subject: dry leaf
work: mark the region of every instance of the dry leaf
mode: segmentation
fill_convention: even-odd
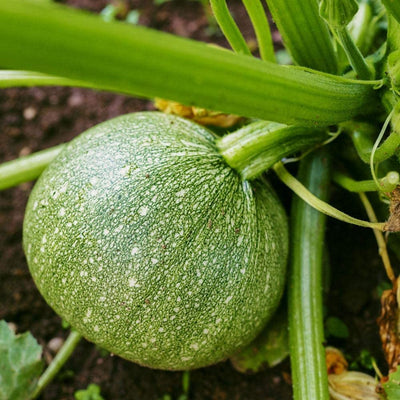
[[[389,192],[390,204],[389,208],[390,214],[389,218],[385,225],[384,230],[390,232],[399,232],[400,230],[400,187],[397,187],[397,188],[390,193]]]
[[[384,291],[381,297],[381,314],[377,320],[384,353],[389,367],[389,372],[395,371],[400,362],[400,346],[399,331],[398,327],[399,321],[398,294],[398,279],[392,289]]]
[[[228,128],[235,125],[244,119],[243,118],[232,114],[226,114],[219,112],[212,111],[202,108],[191,106],[186,106],[177,102],[158,98],[156,98],[154,102],[156,108],[168,114],[172,114],[180,116],[184,118],[190,119],[202,125],[210,125],[224,128]]]

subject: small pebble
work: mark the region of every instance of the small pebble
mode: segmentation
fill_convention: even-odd
[[[64,339],[58,337],[54,337],[56,338],[53,338],[48,342],[47,347],[51,352],[55,354],[56,353],[58,352],[64,343]]]
[[[26,107],[28,108],[24,109],[23,114],[25,120],[30,120],[34,119],[37,114],[37,110],[35,108],[31,107]]]
[[[24,147],[20,150],[19,155],[19,157],[26,156],[30,154],[31,154],[32,150],[28,147]]]

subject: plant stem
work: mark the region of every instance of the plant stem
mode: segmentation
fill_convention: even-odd
[[[89,83],[80,81],[72,80],[65,78],[47,75],[29,71],[4,70],[0,70],[0,88],[14,87],[23,86],[21,87],[34,86],[62,86],[85,87],[93,87]]]
[[[335,183],[336,183],[348,191],[360,193],[361,192],[375,192],[378,190],[376,182],[373,180],[369,180],[357,181],[335,170],[332,177]],[[386,192],[390,192],[394,190],[399,184],[399,176],[398,172],[394,171],[390,171],[384,178],[379,179],[379,190]]]
[[[376,229],[373,229],[374,234],[378,245],[380,255],[385,268],[386,273],[393,285],[396,281],[396,277],[394,273],[391,265],[389,256],[387,250],[386,242],[383,236],[382,232]],[[362,202],[369,218],[371,222],[377,222],[376,216],[372,206],[367,197],[364,193],[360,193],[359,195]]]
[[[329,398],[325,350],[324,349],[322,286],[322,257],[324,245],[325,216],[296,197],[293,201],[292,208],[291,247],[292,251],[288,290],[289,302],[289,339],[294,400],[310,399],[317,400],[328,400]],[[323,152],[316,152],[302,160],[300,165],[299,176],[306,188],[322,199],[326,200],[328,196],[329,178],[329,166]]]
[[[320,18],[318,8],[318,0],[267,0],[268,6],[282,36],[285,46],[291,55],[294,61],[299,65],[335,74],[337,73],[337,60],[332,41],[326,23]]]
[[[380,189],[379,182],[379,181],[376,175],[375,168],[375,164],[376,162],[375,157],[376,151],[390,122],[395,111],[395,109],[393,109],[389,114],[387,117],[375,142],[372,149],[370,159],[370,169],[372,177],[376,183],[378,189]]]
[[[37,398],[42,391],[51,381],[69,358],[79,342],[82,336],[77,332],[72,329],[67,339],[55,357],[40,378],[34,393],[33,392],[32,399]]]
[[[360,124],[361,126],[350,129],[349,134],[356,150],[361,160],[369,165],[370,162],[372,149],[374,145],[373,137],[376,137],[376,131],[375,127],[364,124]],[[394,130],[393,130],[382,144],[378,147],[376,149],[374,156],[374,162],[377,163],[383,162],[398,152],[400,145],[400,133]],[[346,126],[344,129],[347,130]]]
[[[33,180],[39,177],[40,175],[50,162],[58,155],[65,145],[63,144],[23,157],[4,163],[0,165],[0,190],[6,189],[17,185],[21,183]]]
[[[350,63],[357,75],[359,79],[368,80],[373,78],[372,73],[362,54],[355,44],[346,27],[341,27],[333,30],[339,42],[343,48],[347,56]]]
[[[369,180],[357,181],[335,170],[332,175],[333,181],[345,189],[351,192],[376,192],[377,190],[376,184],[374,180]]]
[[[274,165],[274,170],[282,182],[284,183],[301,198],[312,207],[324,214],[345,222],[363,227],[367,227],[383,231],[385,224],[383,223],[372,223],[354,218],[338,210],[320,199],[313,194],[303,185],[287,171],[281,162],[279,162]]]
[[[266,171],[276,163],[283,158],[303,150],[309,149],[325,141],[329,135],[323,130],[294,126],[288,126],[276,123],[264,121],[259,121],[248,125],[230,134],[224,136],[217,141],[217,145],[223,157],[227,163],[229,165],[240,173],[243,179],[253,179]]]
[[[3,68],[26,69],[90,83],[97,88],[148,97],[159,97],[205,108],[229,113],[285,123],[312,126],[326,126],[350,119],[359,114],[374,112],[376,98],[371,82],[359,82],[338,77],[283,66],[210,46],[205,44],[121,22],[104,22],[99,17],[52,2],[31,0],[13,0],[12,2],[0,1],[0,44]]]
[[[226,0],[209,0],[215,17],[221,29],[232,48],[235,52],[244,54],[251,55],[250,51],[243,36],[231,15],[226,3]]]
[[[260,52],[261,59],[266,60],[272,62],[276,62],[276,58],[275,56],[273,42],[269,25],[265,12],[260,0],[242,0],[248,14],[252,23],[257,39]]]

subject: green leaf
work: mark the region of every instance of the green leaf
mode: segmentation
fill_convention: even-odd
[[[41,359],[42,348],[29,332],[20,335],[16,335],[11,331],[6,322],[2,320],[0,323],[0,400],[27,400],[33,392],[43,368],[43,363]]]
[[[398,365],[396,371],[389,374],[389,380],[385,383],[383,385],[387,398],[387,400],[398,400],[400,397],[400,369]]]
[[[399,22],[400,22],[400,2],[397,0],[382,0],[382,2],[386,8],[389,13]]]
[[[74,396],[76,400],[104,400],[100,393],[100,388],[98,385],[94,384],[89,384],[88,388],[83,390],[79,390],[75,392]]]
[[[349,337],[349,331],[347,327],[343,321],[336,317],[328,317],[325,324],[326,335],[328,336],[332,336],[338,338],[345,339]]]
[[[231,361],[235,369],[241,372],[257,372],[265,365],[272,367],[278,364],[286,358],[289,354],[288,333],[287,313],[280,310],[278,310],[274,317],[267,325],[258,337],[252,342],[238,353],[231,357]]]

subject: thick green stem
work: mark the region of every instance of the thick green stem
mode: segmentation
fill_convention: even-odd
[[[226,3],[226,0],[209,0],[215,17],[221,29],[232,48],[236,52],[244,54],[251,55],[250,51],[243,36],[231,15]]]
[[[242,0],[245,7],[250,18],[255,31],[258,43],[261,58],[268,61],[272,62],[276,62],[274,50],[273,42],[269,25],[266,15],[260,0]]]
[[[295,193],[309,205],[322,213],[342,221],[359,226],[382,230],[386,229],[384,223],[372,223],[354,218],[333,207],[329,204],[320,199],[313,194],[300,182],[287,171],[281,162],[279,162],[274,165],[274,170],[283,183],[284,183]]]
[[[289,339],[294,400],[301,400],[310,399],[315,400],[329,400],[327,372],[325,351],[324,347],[322,285],[322,258],[324,246],[325,221],[326,217],[300,199],[295,197],[292,204],[291,233],[291,263],[288,280],[289,314]],[[311,155],[302,160],[299,173],[299,178],[308,190],[324,200],[328,198],[329,176],[329,166],[323,151]]]
[[[266,0],[274,20],[275,21],[282,36],[285,46],[290,53],[295,62],[299,65],[308,67],[322,71],[333,73],[337,73],[337,60],[332,41],[326,23],[320,18],[318,8],[318,0]]]
[[[373,79],[373,75],[362,54],[355,44],[346,27],[341,27],[334,30],[339,42],[343,48],[348,58],[350,63],[357,75],[359,79],[366,80]]]
[[[21,183],[33,180],[39,177],[40,175],[50,162],[58,155],[65,145],[60,145],[23,157],[1,164],[0,165],[0,190],[6,189],[17,185]]]
[[[63,86],[84,87],[88,87],[93,88],[93,86],[87,82],[83,82],[60,77],[52,76],[29,71],[4,70],[0,70],[0,88],[17,87],[46,86]]]
[[[91,83],[98,88],[148,97],[161,97],[187,104],[230,113],[290,124],[313,126],[326,126],[350,119],[359,114],[373,112],[375,97],[373,87],[369,82],[359,82],[278,65],[183,38],[120,22],[105,23],[100,17],[69,8],[52,2],[28,0],[13,0],[12,2],[0,1],[0,50],[3,68],[26,69]],[[325,59],[323,52],[318,55],[321,60]]]
[[[82,337],[77,331],[71,330],[71,332],[67,339],[57,354],[43,374],[40,378],[34,393],[33,394],[32,399],[36,399],[45,387],[49,384],[69,358],[79,342]]]
[[[234,132],[223,137],[217,141],[217,145],[226,162],[233,168],[239,172],[244,179],[252,179],[266,171],[281,159],[297,152],[309,149],[325,141],[330,136],[323,130],[294,126],[288,126],[276,123],[263,121],[259,121],[248,125]]]

